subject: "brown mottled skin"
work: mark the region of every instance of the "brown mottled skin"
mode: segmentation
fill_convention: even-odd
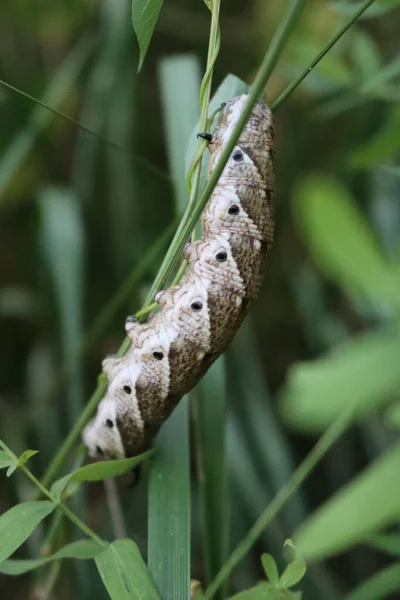
[[[159,310],[147,324],[127,322],[126,328],[133,345],[123,358],[105,360],[104,369],[109,378],[109,389],[99,408],[97,416],[88,426],[83,436],[92,456],[111,458],[136,455],[148,448],[162,423],[166,420],[182,396],[191,390],[232,340],[260,286],[265,256],[273,241],[274,221],[273,207],[274,175],[273,127],[271,112],[262,101],[258,100],[202,216],[203,239],[187,245],[184,253],[188,266],[179,284],[156,295]],[[224,105],[210,146],[209,174],[213,170],[248,97],[241,96]]]

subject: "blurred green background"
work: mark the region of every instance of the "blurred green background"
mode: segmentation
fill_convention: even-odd
[[[298,532],[298,545],[311,562],[302,588],[307,599],[400,598],[400,453],[397,445],[400,409],[396,402],[400,382],[399,299],[400,167],[396,165],[400,147],[400,10],[394,1],[380,1],[370,9],[275,113],[277,156],[276,242],[267,262],[262,291],[226,357],[227,429],[230,518],[229,548],[239,541],[328,425],[354,400],[359,400],[355,422],[290,501],[233,575],[232,591],[252,585],[262,576],[259,557],[266,550],[283,566],[283,541]],[[190,53],[194,71],[204,72],[209,30],[209,13],[200,0],[170,0],[165,3],[141,73],[137,75],[138,53],[127,0],[2,0],[0,7],[0,78],[65,113],[102,137],[103,141],[0,84],[0,435],[17,454],[30,447],[41,451],[29,465],[40,476],[94,389],[103,356],[116,350],[124,338],[124,316],[138,310],[166,251],[175,215],[168,146],[165,58]],[[250,84],[284,9],[280,2],[228,0],[221,7],[221,48],[214,72],[213,92],[230,72]],[[265,95],[271,104],[334,35],[359,2],[311,0],[269,82]],[[85,564],[76,570],[65,564],[55,591],[58,599],[107,597],[93,566]],[[128,533],[144,550],[146,546],[146,477],[134,491],[118,483]],[[103,486],[93,483],[77,502],[91,527],[112,539]],[[40,571],[32,577],[0,579],[4,598],[40,598]],[[0,511],[29,498],[32,491],[21,474],[1,481]],[[192,578],[204,580],[197,487],[193,486]],[[358,586],[381,571],[389,582],[372,596]],[[37,556],[42,536],[39,528],[20,556]],[[191,112],[198,118],[198,90],[193,88]],[[192,478],[195,484],[197,469],[193,451]],[[318,515],[314,511],[330,497],[330,502]]]

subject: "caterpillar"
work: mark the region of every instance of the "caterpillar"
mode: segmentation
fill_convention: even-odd
[[[274,191],[274,141],[272,113],[264,102],[258,99],[202,215],[202,238],[186,245],[184,252],[187,268],[178,285],[159,292],[155,297],[159,310],[155,312],[147,323],[141,324],[129,316],[124,327],[133,344],[123,358],[109,357],[103,361],[103,371],[108,379],[108,390],[98,407],[96,416],[85,428],[83,438],[90,456],[99,459],[114,459],[134,456],[148,449],[158,431],[182,397],[192,389],[212,364],[226,349],[239,327],[260,286],[265,257],[273,241],[274,225],[273,197]],[[209,141],[210,158],[208,176],[213,171],[249,96],[241,95],[222,106],[218,125]]]

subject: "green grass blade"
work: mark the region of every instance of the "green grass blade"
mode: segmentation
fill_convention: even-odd
[[[284,434],[273,411],[273,402],[268,388],[255,337],[249,319],[247,319],[236,336],[229,353],[233,364],[234,384],[239,393],[239,397],[235,403],[235,408],[248,444],[252,448],[253,460],[258,467],[263,479],[269,482],[273,493],[277,493],[293,471],[294,463]],[[290,529],[298,525],[306,515],[306,510],[300,493],[296,493],[285,508],[283,516]]]
[[[50,187],[43,189],[40,195],[40,202],[42,229],[42,249],[48,263],[56,294],[56,298],[59,309],[61,332],[61,338],[65,363],[70,369],[75,362],[75,357],[79,350],[83,333],[83,267],[84,261],[83,250],[83,227],[81,215],[76,199],[68,190]],[[84,402],[84,395],[81,369],[75,368],[74,376],[70,378],[67,389],[67,413],[69,417],[69,424],[71,427],[82,410]]]
[[[103,582],[112,600],[159,600],[159,596],[156,591],[145,564],[136,545],[132,540],[125,539],[118,540],[109,545],[102,553],[96,556],[95,561]]]
[[[148,566],[162,600],[188,600],[190,587],[190,491],[189,466],[188,397],[184,397],[157,437],[156,446],[157,451],[151,465],[149,480],[149,499]]]
[[[187,144],[193,129],[193,120],[198,118],[198,89],[200,77],[200,67],[198,62],[193,56],[183,55],[162,60],[160,64],[161,93],[169,162],[175,191],[176,209],[178,214],[183,212],[188,202],[188,192],[185,184],[186,174],[185,165]],[[185,102],[182,102],[182,93],[185,89]]]
[[[149,521],[148,562],[150,571],[163,600],[185,600],[189,599],[190,583],[190,490],[189,467],[188,400],[185,396],[156,439],[157,452],[151,467],[149,485]],[[197,101],[193,101],[193,90],[186,94],[187,88],[181,81],[189,80],[197,91],[199,87],[199,69],[197,61],[193,57],[179,56],[162,61],[160,71],[164,114],[167,125],[169,160],[175,185],[177,211],[187,196],[184,173],[186,143],[197,117]],[[175,125],[176,114],[181,116],[181,126]],[[179,85],[181,94],[174,92]]]
[[[400,479],[398,475],[400,460],[400,443],[385,453],[346,486],[341,489],[302,524],[294,536],[296,547],[301,555],[310,560],[322,560],[347,549],[362,541],[365,535],[396,522],[398,518],[398,501],[400,494]]]
[[[14,553],[22,544],[43,519],[51,513],[55,508],[55,504],[48,501],[35,501],[18,504],[10,509],[0,517],[0,538],[1,542],[0,549],[0,563]]]
[[[194,394],[196,409],[196,436],[199,467],[199,483],[204,533],[204,549],[206,568],[207,582],[210,582],[219,570],[226,559],[228,544],[228,528],[229,508],[227,484],[226,445],[226,438],[225,434],[226,424],[227,403],[225,358],[221,357],[210,369],[198,385]],[[224,590],[220,589],[219,599],[224,597]]]
[[[101,546],[91,540],[80,540],[66,545],[51,556],[45,558],[37,559],[14,560],[12,559],[4,561],[0,564],[0,573],[11,575],[20,575],[43,566],[52,561],[67,558],[71,558],[83,560],[93,558],[103,550]]]
[[[33,110],[27,124],[15,138],[3,156],[0,162],[0,204],[12,200],[4,195],[10,183],[16,175],[32,149],[36,140],[40,134],[50,122],[53,117],[53,113],[40,106],[36,106]],[[67,98],[88,58],[92,49],[92,44],[86,37],[74,47],[56,72],[43,97],[44,103],[56,108]]]

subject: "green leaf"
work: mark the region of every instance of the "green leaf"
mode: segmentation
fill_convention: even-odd
[[[378,49],[374,40],[366,31],[360,29],[354,37],[352,49],[353,59],[362,81],[367,81],[379,70],[381,63],[381,58]]]
[[[83,322],[84,258],[84,228],[83,217],[79,202],[75,192],[67,188],[47,186],[41,189],[39,195],[39,202],[41,222],[41,244],[44,257],[46,261],[54,288],[60,317],[61,336],[64,359],[67,370],[71,375],[68,379],[66,409],[70,428],[74,425],[84,406],[84,395],[82,361],[77,361],[81,348],[84,328]]]
[[[374,166],[378,163],[389,159],[398,153],[400,146],[400,108],[395,106],[389,114],[386,121],[380,129],[367,141],[363,141],[362,145],[357,150],[353,151],[349,159],[350,166],[355,168],[368,169]]]
[[[40,134],[54,118],[53,112],[37,105],[32,111],[27,122],[2,155],[0,163],[0,205],[7,201],[12,201],[14,195],[7,196],[5,193],[9,185],[14,179],[27,158]],[[93,45],[87,37],[78,42],[58,68],[42,98],[43,102],[54,109],[58,108],[71,93],[81,71],[90,55]]]
[[[99,553],[103,551],[103,547],[96,543],[90,540],[79,540],[79,541],[68,544],[49,557],[38,559],[16,560],[10,559],[0,563],[0,572],[9,575],[20,575],[35,569],[55,560],[59,560],[67,558],[82,559],[91,559],[96,557]]]
[[[169,164],[174,187],[176,214],[182,214],[186,207],[188,200],[188,192],[186,184],[185,162],[186,154],[186,145],[195,123],[198,119],[199,114],[198,101],[198,89],[201,78],[200,65],[198,60],[195,56],[187,55],[180,55],[164,58],[160,63],[160,77],[161,91]],[[185,88],[184,101],[182,101],[182,92]]]
[[[289,588],[297,584],[304,576],[306,572],[306,564],[303,558],[297,558],[287,566],[280,578],[280,586],[284,588]]]
[[[0,563],[11,555],[18,549],[42,520],[54,510],[55,506],[52,502],[46,501],[33,501],[19,504],[9,510],[0,517]]]
[[[154,450],[150,450],[140,455],[135,457],[117,460],[101,461],[87,465],[65,476],[54,483],[51,488],[51,493],[58,497],[60,496],[69,482],[99,481],[124,474],[154,454]]]
[[[5,451],[0,451],[0,469],[3,468],[9,467],[13,460]]]
[[[400,375],[397,358],[400,352],[400,340],[398,336],[381,333],[365,334],[345,343],[321,359],[297,364],[290,368],[287,384],[281,396],[281,413],[286,422],[298,429],[316,433],[322,431],[352,403],[354,404],[354,419],[368,414],[386,404],[390,395],[398,390],[400,383]]]
[[[296,193],[296,215],[299,228],[312,254],[327,276],[333,279],[358,301],[362,298],[371,300],[377,304],[383,304],[398,308],[399,280],[397,273],[386,262],[370,227],[354,204],[346,189],[331,179],[319,177],[311,177],[302,182]]]
[[[365,544],[388,554],[396,556],[400,555],[400,534],[392,534],[374,533],[367,536],[362,540]]]
[[[280,579],[279,576],[278,568],[274,559],[272,555],[265,552],[261,557],[262,564],[266,575],[268,580],[271,584],[275,586],[279,586]]]
[[[392,165],[381,165],[381,168],[393,175],[398,176],[400,176],[400,167]]]
[[[239,593],[230,598],[229,600],[301,600],[301,594],[298,592],[291,592],[287,590],[277,589],[269,583],[260,583],[260,584],[248,590]]]
[[[140,58],[138,68],[139,72],[143,64],[146,53],[162,6],[163,0],[132,0],[132,24],[138,40],[140,52]]]
[[[35,455],[40,451],[36,450],[25,450],[20,456],[18,460],[18,466],[20,466],[26,463],[29,459],[30,458]]]
[[[15,472],[18,466],[18,464],[17,462],[13,460],[8,469],[6,473],[6,476],[9,477]]]
[[[385,414],[385,419],[388,424],[400,430],[400,401],[397,401],[392,404],[387,410]]]
[[[295,534],[296,547],[303,556],[311,560],[321,560],[343,551],[362,541],[366,534],[389,524],[398,519],[399,513],[400,481],[399,473],[400,455],[400,444],[397,444],[389,451],[379,458],[370,466],[326,502],[303,523]]]
[[[378,572],[370,578],[363,582],[354,590],[345,597],[345,600],[386,600],[393,592],[400,592],[400,563],[395,563]]]
[[[395,8],[399,0],[377,0],[361,15],[360,19],[371,18],[375,18],[383,15]],[[342,15],[350,15],[355,13],[361,6],[364,2],[364,0],[340,0],[333,4],[335,10],[339,11]]]
[[[157,455],[152,463],[149,476],[148,515],[148,566],[157,587],[162,592],[164,597],[179,600],[188,598],[190,593],[190,527],[191,523],[190,500],[189,415],[188,396],[185,396],[163,426],[156,440]],[[181,57],[163,60],[160,72],[161,86],[163,90],[162,105],[167,135],[168,160],[173,170],[176,213],[187,194],[183,168],[184,164],[184,150],[186,146],[188,133],[194,125],[198,115],[198,102],[192,106],[186,106],[193,102],[193,93],[198,93],[200,88],[200,69],[194,59]],[[173,93],[171,86],[186,79],[195,89],[188,90],[186,85],[181,85],[180,94]],[[179,114],[184,115],[184,126],[171,128],[171,124]]]
[[[125,539],[121,539],[111,543],[108,547],[94,558],[102,580],[112,600],[158,600],[159,596],[152,581],[146,566],[136,545],[132,540]]]
[[[196,423],[196,438],[198,449],[198,459],[201,466],[201,473],[199,479],[200,498],[203,522],[204,550],[206,568],[207,584],[213,579],[226,560],[228,551],[228,521],[229,509],[226,460],[226,425],[227,401],[226,378],[226,362],[224,357],[220,357],[211,367],[197,386],[194,396],[197,416]],[[226,597],[222,589],[216,595],[216,600],[222,597]]]

